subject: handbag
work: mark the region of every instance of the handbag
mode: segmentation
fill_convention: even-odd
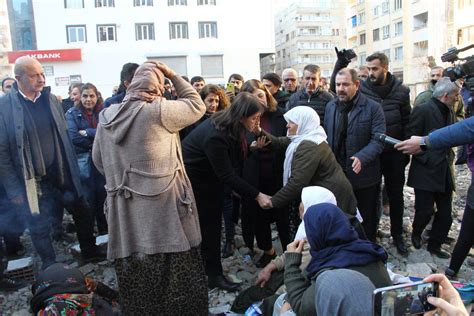
[[[83,153],[78,153],[77,156],[78,165],[79,167],[80,179],[83,180],[89,179],[91,175],[92,161],[91,154],[90,152],[87,152]]]

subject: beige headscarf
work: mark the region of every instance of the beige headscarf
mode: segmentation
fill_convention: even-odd
[[[137,69],[130,85],[127,89],[126,95],[123,102],[141,100],[150,103],[154,101],[157,98],[163,95],[164,91],[164,76],[157,66],[157,63],[154,61],[146,61]]]

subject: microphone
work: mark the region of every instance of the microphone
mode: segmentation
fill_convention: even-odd
[[[393,145],[400,143],[401,141],[397,139],[391,137],[384,134],[376,133],[375,135],[377,140],[386,144]]]

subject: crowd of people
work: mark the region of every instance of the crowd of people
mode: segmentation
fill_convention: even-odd
[[[472,101],[461,99],[462,84],[442,76],[442,67],[433,68],[429,89],[417,97],[412,110],[408,88],[390,72],[388,58],[381,52],[367,57],[365,66],[352,70],[341,52],[337,52],[338,58],[332,77],[322,79],[318,65],[306,65],[300,77],[294,69],[285,69],[281,76],[271,72],[258,79],[245,80],[240,74],[231,74],[225,87],[206,83],[204,77],[196,76],[189,80],[161,62],[129,63],[123,65],[117,94],[105,100],[92,82],[71,85],[68,98],[61,100],[49,92],[41,64],[31,56],[16,59],[13,78],[3,79],[0,101],[0,174],[1,188],[0,232],[6,251],[0,246],[0,262],[25,252],[19,238],[27,227],[42,264],[42,282],[47,282],[58,268],[52,241],[69,238],[63,227],[64,209],[72,215],[83,262],[113,261],[118,282],[122,314],[206,315],[208,311],[208,289],[241,290],[241,284],[225,276],[221,259],[234,255],[235,226],[240,220],[244,242],[253,255],[259,249],[264,253],[254,264],[261,269],[255,286],[241,292],[234,304],[247,308],[252,302],[241,303],[255,290],[266,312],[287,315],[355,315],[373,310],[371,299],[373,289],[392,285],[386,269],[387,253],[376,241],[383,207],[389,209],[391,241],[402,256],[410,252],[403,234],[405,170],[412,155],[407,184],[415,190],[415,213],[410,243],[418,250],[423,245],[422,233],[428,235],[427,251],[445,260],[451,256],[441,245],[447,241],[452,222],[452,197],[455,186],[452,146],[474,142],[474,132],[470,118],[461,122]],[[471,185],[461,230],[446,276],[455,277],[473,244],[473,207]],[[465,312],[458,300],[431,299],[430,303],[444,310]],[[0,265],[0,290],[14,290],[24,285],[5,276]],[[278,257],[272,242],[272,223],[276,224],[279,240],[285,253]],[[442,283],[442,299],[454,291],[443,275],[429,277]],[[405,141],[395,147],[379,141],[383,134]],[[95,236],[108,234],[107,249],[95,245]],[[85,309],[94,309],[82,280],[80,299],[88,299]],[[55,293],[53,301],[63,306],[73,300]],[[450,128],[450,142],[435,136],[446,128]],[[274,293],[284,284],[287,292],[279,297]],[[35,306],[36,311],[46,309],[50,300]],[[471,151],[468,145],[468,166],[472,166]],[[224,220],[225,240],[221,239]],[[353,296],[343,301],[341,295]]]

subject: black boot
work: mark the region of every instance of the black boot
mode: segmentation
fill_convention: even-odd
[[[412,239],[412,244],[416,249],[420,249],[421,248],[421,244],[422,240],[420,235],[418,235],[412,234],[411,241]]]
[[[208,285],[209,289],[217,288],[228,291],[229,292],[233,292],[237,290],[240,286],[240,284],[229,281],[224,275],[219,275],[215,276],[209,276],[208,279]]]
[[[396,247],[399,254],[404,255],[408,254],[408,250],[403,240],[403,237],[401,236],[396,236],[398,237],[393,237],[393,242]]]

